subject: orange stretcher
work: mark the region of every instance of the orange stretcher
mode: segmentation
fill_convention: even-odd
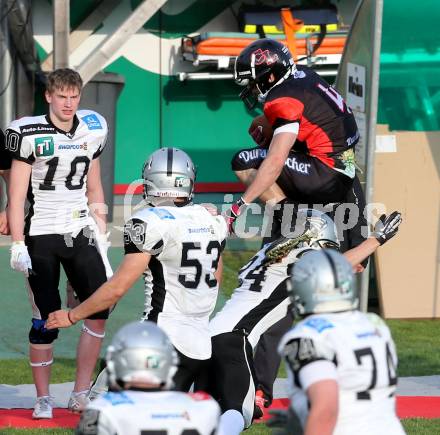
[[[243,49],[248,45],[259,38],[258,34],[244,34],[231,33],[233,34],[209,32],[193,37],[184,37],[182,43],[182,49],[184,53],[191,53],[195,55],[229,56],[233,57],[238,56]],[[313,52],[314,56],[334,54],[342,54],[346,40],[346,35],[336,36],[327,35],[323,40],[317,50]],[[313,46],[318,37],[305,37],[297,35],[295,39],[296,56],[307,56],[312,48],[307,46],[307,41]],[[282,36],[277,35],[268,37],[278,40],[287,46],[287,40]]]

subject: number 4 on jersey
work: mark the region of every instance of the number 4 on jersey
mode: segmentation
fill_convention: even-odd
[[[360,367],[368,358],[371,362],[371,379],[369,387],[365,391],[361,391],[357,393],[357,400],[370,400],[371,398],[370,390],[374,389],[377,381],[378,375],[377,371],[378,367],[375,356],[373,350],[369,347],[354,350],[357,363]],[[393,358],[389,343],[386,341],[385,352],[385,356],[387,369],[388,385],[392,386],[397,384],[396,364]]]

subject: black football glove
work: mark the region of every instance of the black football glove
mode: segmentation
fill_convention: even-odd
[[[401,212],[395,211],[388,216],[384,214],[380,216],[374,227],[374,232],[373,230],[372,236],[382,245],[395,236],[402,221]]]

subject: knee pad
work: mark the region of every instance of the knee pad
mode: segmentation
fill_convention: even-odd
[[[58,329],[51,330],[47,330],[45,327],[46,320],[32,318],[32,326],[29,333],[29,342],[32,344],[50,344],[57,339],[59,333]]]
[[[231,161],[231,167],[233,171],[237,171],[249,169],[258,169],[264,159],[267,155],[267,150],[262,148],[253,148],[249,149],[245,149],[238,152],[234,155]]]

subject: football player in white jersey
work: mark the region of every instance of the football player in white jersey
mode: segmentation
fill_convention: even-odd
[[[157,325],[149,321],[129,323],[120,329],[114,337],[107,351],[106,359],[109,376],[109,392],[93,401],[83,413],[76,431],[76,435],[137,435],[141,434],[192,435],[216,435],[220,411],[219,405],[206,393],[189,393],[170,391],[173,376],[177,369],[178,356],[167,336]]]
[[[296,229],[291,238],[282,238],[264,246],[239,272],[239,285],[223,308],[210,322],[213,351],[210,369],[211,377],[219,379],[210,385],[200,387],[210,392],[219,403],[223,413],[221,419],[222,427],[227,427],[229,435],[236,435],[251,424],[254,415],[255,389],[256,380],[253,363],[253,353],[262,334],[286,315],[290,301],[287,293],[286,284],[294,263],[309,251],[325,248],[339,249],[339,244],[334,223],[327,214],[313,209],[299,209],[297,213]],[[383,216],[377,223],[373,236],[354,248],[343,254],[354,268],[395,234],[401,221],[400,213],[394,212],[388,217]]]
[[[144,275],[146,294],[144,319],[155,322],[166,332],[179,354],[180,365],[174,380],[177,390],[188,391],[191,385],[207,364],[211,354],[211,339],[209,329],[209,317],[215,307],[218,291],[218,280],[221,273],[221,255],[227,234],[227,227],[223,217],[213,215],[200,205],[192,205],[195,175],[195,168],[189,156],[181,150],[174,148],[163,148],[154,152],[145,163],[143,170],[145,196],[148,206],[139,210],[126,222],[124,237],[125,257],[115,275],[87,300],[69,312],[61,310],[49,315],[47,328],[67,327],[96,312],[110,307],[125,294],[138,278]]]
[[[290,286],[290,300],[297,315],[307,316],[282,337],[278,350],[286,362],[290,389],[289,424],[286,428],[286,434],[355,435],[385,434],[390,435],[400,435],[405,433],[396,414],[395,403],[397,356],[391,333],[383,320],[375,314],[358,312],[358,296],[351,264],[339,253],[328,249],[305,254],[294,266]]]
[[[103,256],[108,246],[105,230],[105,209],[103,189],[101,182],[99,157],[105,146],[107,134],[107,124],[102,116],[92,110],[78,110],[82,86],[81,75],[70,69],[58,69],[48,75],[45,97],[49,105],[48,115],[21,118],[12,122],[6,131],[6,145],[13,159],[10,175],[8,212],[12,239],[11,254],[11,267],[25,274],[32,308],[32,326],[29,333],[30,349],[30,362],[37,393],[37,402],[33,414],[33,418],[52,418],[52,410],[49,388],[51,365],[53,361],[53,343],[58,335],[58,330],[46,330],[45,324],[48,314],[62,306],[58,288],[61,264],[80,299],[84,300],[107,280]],[[104,335],[105,321],[109,312],[105,310],[86,318],[77,350],[77,370],[74,388],[69,403],[69,410],[80,412],[88,401],[86,396]],[[96,207],[94,216],[99,227],[99,232],[92,229],[95,224],[88,207],[92,205]],[[26,197],[29,203],[29,209],[25,218],[24,211]]]

